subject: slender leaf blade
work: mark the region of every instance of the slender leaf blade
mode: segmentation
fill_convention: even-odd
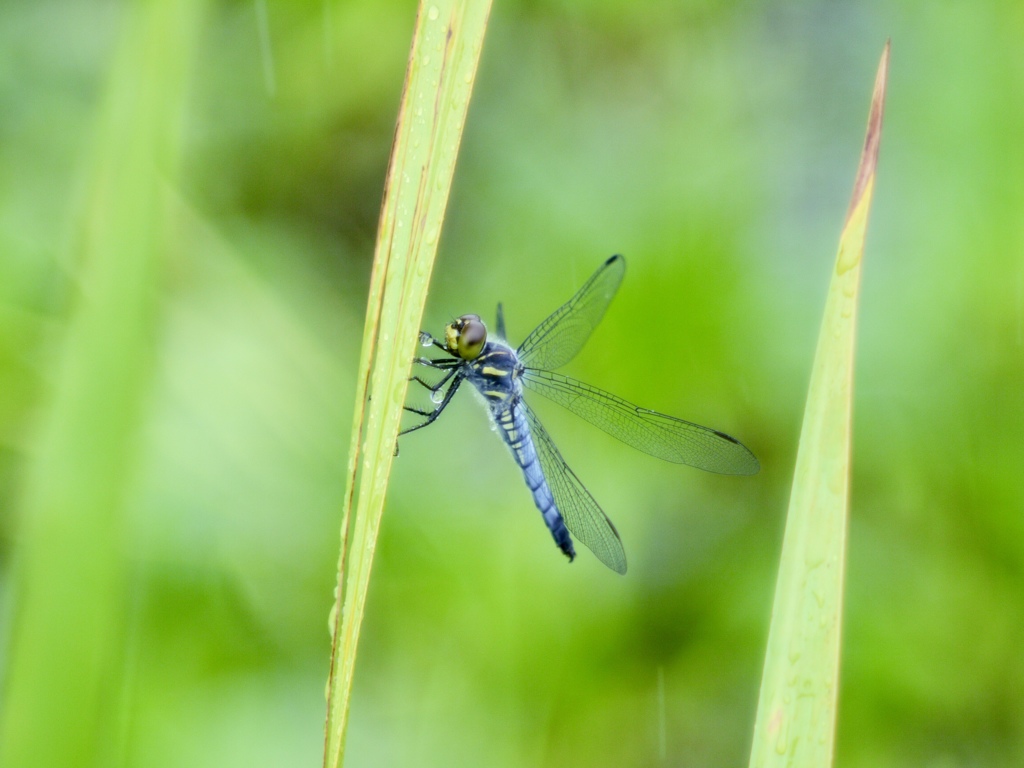
[[[855,331],[863,249],[878,157],[889,55],[887,43],[880,62],[869,115],[867,135],[831,281],[814,362],[797,457],[750,758],[750,766],[829,766],[834,752],[851,454],[850,448]]]
[[[342,763],[356,653],[376,541],[412,362],[415,353],[427,290],[490,7],[490,0],[428,0],[420,4],[400,109],[379,225],[361,355],[343,515],[341,549],[335,606],[330,621],[333,637],[331,670],[328,682],[324,765],[334,768]]]

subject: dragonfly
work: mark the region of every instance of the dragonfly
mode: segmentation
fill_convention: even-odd
[[[435,407],[431,410],[405,406],[405,410],[423,417],[422,421],[401,431],[401,436],[428,426],[438,419],[465,381],[472,385],[485,401],[493,424],[507,445],[557,546],[572,562],[576,556],[573,537],[591,550],[602,563],[621,575],[628,569],[625,552],[618,530],[564,459],[551,437],[523,398],[526,389],[549,399],[635,449],[664,460],[726,475],[753,475],[759,471],[759,463],[753,453],[737,439],[720,431],[644,408],[605,391],[556,372],[577,355],[603,317],[625,274],[625,259],[619,254],[607,259],[572,298],[547,317],[516,349],[507,343],[503,307],[498,303],[495,335],[490,337],[480,315],[466,314],[446,324],[443,339],[421,331],[419,341],[425,347],[437,347],[447,354],[440,358],[417,357],[414,364],[441,372],[441,380],[432,382],[418,374],[409,378],[428,390]]]

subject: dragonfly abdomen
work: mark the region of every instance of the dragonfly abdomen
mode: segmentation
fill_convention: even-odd
[[[527,485],[531,492],[533,499],[556,543],[563,553],[572,561],[576,555],[570,535],[565,525],[563,518],[556,505],[550,488],[541,466],[532,437],[529,425],[514,398],[507,408],[494,414],[495,421],[505,441],[522,471]]]

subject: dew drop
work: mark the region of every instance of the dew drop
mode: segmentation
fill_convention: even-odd
[[[432,21],[438,20],[439,15],[439,9],[435,6],[431,6],[428,12],[428,19]]]
[[[841,247],[837,261],[836,270],[837,274],[842,275],[848,272],[859,265],[862,255],[862,247],[856,247],[848,243],[844,243]]]
[[[777,754],[781,755],[785,755],[787,751],[789,742],[788,737],[788,719],[783,715],[778,732],[776,736],[774,747]]]
[[[431,401],[435,404],[439,404],[443,401],[444,397],[444,392],[438,390],[432,392],[430,396]]]
[[[333,642],[336,626],[337,626],[338,604],[337,602],[333,603],[329,612],[328,621],[328,628],[329,634]]]
[[[421,332],[419,335],[419,342],[422,347],[428,348],[432,346],[433,340],[430,334],[426,332]]]
[[[800,659],[802,654],[801,649],[798,644],[795,643],[790,646],[788,657],[790,664],[796,664]]]

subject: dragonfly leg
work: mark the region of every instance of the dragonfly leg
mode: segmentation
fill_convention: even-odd
[[[430,411],[414,408],[410,406],[404,406],[404,410],[426,417],[424,421],[420,423],[401,431],[398,436],[407,434],[427,426],[434,422],[440,415],[450,402],[464,378],[457,375],[448,387],[443,398],[436,408]]]
[[[411,376],[409,380],[419,384],[434,394],[443,387],[458,371],[458,367],[452,366],[447,371],[441,380],[434,384],[429,383],[418,375]]]
[[[445,344],[439,340],[433,337],[429,332],[421,331],[419,335],[420,343],[425,347],[432,345],[448,352],[448,350]]]
[[[463,364],[463,360],[454,358],[442,359],[435,359],[418,357],[413,359],[413,363],[436,369],[445,369],[457,367]]]

